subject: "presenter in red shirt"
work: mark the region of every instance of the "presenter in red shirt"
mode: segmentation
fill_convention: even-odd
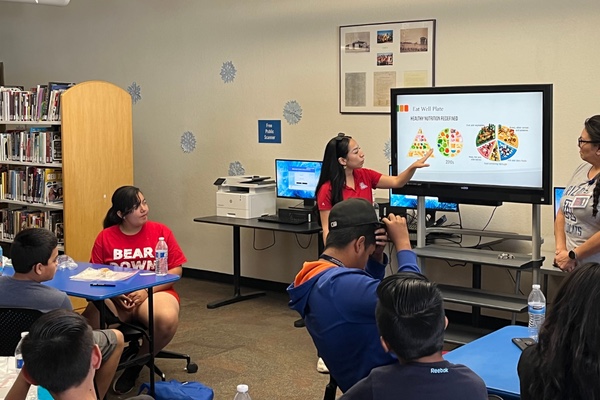
[[[91,263],[111,265],[141,270],[154,271],[154,253],[159,237],[164,237],[168,247],[168,266],[170,274],[182,275],[182,265],[187,261],[171,230],[163,224],[148,220],[149,208],[143,193],[135,186],[124,186],[117,189],[112,196],[112,206],[108,211],[103,224],[104,228],[97,237],[92,250]],[[165,347],[171,340],[177,331],[179,315],[179,297],[173,287],[173,282],[154,287],[154,349],[156,353]],[[107,307],[124,322],[135,321],[148,326],[148,294],[146,290],[139,290],[127,294],[118,296],[106,301]],[[116,393],[123,394],[129,392],[134,386],[142,366],[135,366],[125,370],[123,374],[112,386]],[[84,314],[93,326],[98,324],[99,319],[98,310],[90,303]],[[147,343],[143,344],[140,353],[148,352]]]
[[[372,203],[373,199],[372,190],[377,188],[381,189],[398,188],[404,186],[412,177],[418,168],[428,167],[427,160],[434,150],[429,150],[423,157],[417,160],[397,176],[388,176],[367,168],[363,168],[365,156],[361,148],[353,137],[340,133],[327,143],[324,154],[322,168],[316,191],[317,195],[317,205],[323,230],[323,238],[325,242],[329,229],[328,222],[330,209],[337,203],[348,198],[363,198]]]

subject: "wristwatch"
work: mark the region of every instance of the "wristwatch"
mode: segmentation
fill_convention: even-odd
[[[574,249],[572,250],[570,250],[568,254],[569,259],[573,260],[577,260],[577,257]]]

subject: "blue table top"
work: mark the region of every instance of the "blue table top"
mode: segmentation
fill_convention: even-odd
[[[63,269],[57,270],[53,279],[42,283],[55,288],[72,296],[83,298],[94,301],[107,299],[119,295],[176,281],[180,279],[179,275],[173,274],[169,274],[165,276],[147,275],[143,275],[151,272],[140,270],[140,272],[125,280],[113,282],[103,282],[113,284],[115,287],[103,286],[90,286],[94,282],[86,281],[79,281],[71,280],[70,277],[77,274],[90,267],[98,269],[103,268],[110,268],[116,270],[122,270],[129,271],[129,269],[118,269],[118,267],[81,262],[77,262],[78,266],[76,269]],[[13,276],[14,272],[12,266],[5,266],[3,275]]]
[[[510,339],[517,337],[528,337],[528,327],[510,325],[498,330],[445,354],[444,358],[452,363],[465,365],[471,369],[483,379],[490,393],[497,394],[506,398],[519,398],[520,392],[519,379],[517,373],[517,366],[521,351]]]

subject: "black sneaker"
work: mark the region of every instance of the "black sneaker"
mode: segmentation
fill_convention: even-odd
[[[121,395],[129,392],[135,387],[136,381],[140,373],[143,368],[143,365],[137,365],[125,369],[120,377],[114,381],[113,386],[113,391],[117,394]]]

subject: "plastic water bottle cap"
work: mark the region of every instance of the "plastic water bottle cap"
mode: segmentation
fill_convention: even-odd
[[[164,237],[159,237],[159,241],[160,241],[164,240]]]
[[[248,392],[248,385],[244,384],[241,384],[237,386],[237,391],[240,392],[244,393]]]
[[[21,338],[23,338],[27,336],[29,332],[27,331],[23,332],[21,332]]]
[[[533,284],[532,287],[534,289],[540,289],[540,284]]]

